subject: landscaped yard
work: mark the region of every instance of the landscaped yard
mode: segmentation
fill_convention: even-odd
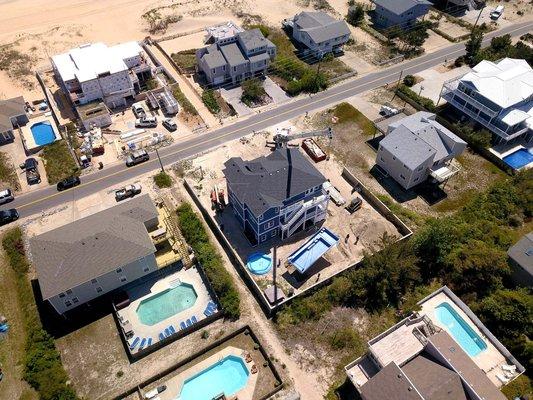
[[[43,158],[45,168],[49,183],[54,184],[72,175],[79,175],[79,169],[68,148],[67,144],[64,140],[60,140],[48,145],[43,148],[41,157]]]

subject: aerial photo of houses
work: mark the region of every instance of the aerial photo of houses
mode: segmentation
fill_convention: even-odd
[[[0,400],[533,400],[533,0],[187,0],[0,0]]]

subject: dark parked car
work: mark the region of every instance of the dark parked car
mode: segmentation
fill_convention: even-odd
[[[24,163],[20,165],[20,168],[26,172],[26,176],[27,182],[30,185],[37,184],[41,182],[41,179],[40,174],[38,170],[38,161],[34,158],[27,158]]]
[[[362,200],[358,197],[356,197],[350,202],[348,206],[346,206],[346,210],[351,214],[360,209],[362,205]]]
[[[57,191],[61,191],[72,188],[79,185],[81,182],[79,177],[75,176],[71,176],[57,183]]]
[[[2,226],[12,222],[18,220],[19,216],[19,212],[15,209],[9,209],[7,210],[1,210],[0,213],[0,226]]]

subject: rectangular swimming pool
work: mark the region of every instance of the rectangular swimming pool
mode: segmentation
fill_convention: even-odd
[[[445,326],[455,340],[469,356],[473,357],[480,353],[487,348],[487,344],[484,341],[462,317],[457,312],[448,302],[444,302],[435,308],[435,315],[440,323]]]
[[[523,167],[528,165],[533,162],[533,156],[532,151],[522,148],[506,156],[502,159],[506,164],[510,166],[514,169],[517,170]]]
[[[198,297],[192,285],[182,283],[175,287],[167,289],[141,301],[136,311],[141,323],[151,326],[171,317],[180,312],[192,307]]]
[[[185,381],[181,391],[180,396],[175,400],[210,400],[223,393],[228,398],[235,394],[247,384],[249,376],[249,372],[244,361],[241,357],[231,355],[224,358]]]
[[[42,121],[31,125],[30,129],[35,142],[39,146],[43,146],[52,143],[56,140],[56,135],[52,126],[50,122],[46,121]]]

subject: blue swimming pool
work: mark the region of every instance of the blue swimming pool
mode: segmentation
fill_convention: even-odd
[[[527,150],[523,148],[503,157],[503,161],[514,169],[519,169],[533,162],[533,149]]]
[[[51,143],[55,141],[55,135],[54,130],[50,122],[44,121],[33,124],[30,128],[35,142],[38,146],[43,146]]]
[[[151,326],[171,317],[180,312],[192,307],[196,301],[197,295],[192,285],[182,283],[174,288],[170,288],[147,298],[141,301],[136,311],[141,323]]]
[[[269,255],[262,253],[253,253],[248,257],[247,264],[247,268],[254,274],[259,275],[266,274],[272,267],[272,259]]]
[[[244,361],[241,357],[230,355],[185,381],[181,391],[180,396],[175,400],[211,400],[220,394],[224,393],[227,398],[233,395],[243,388],[247,383],[249,376],[249,372]]]
[[[484,341],[460,315],[456,311],[449,303],[444,302],[435,308],[435,313],[437,318],[448,330],[456,341],[466,353],[472,357],[475,356],[487,348],[487,345]]]

